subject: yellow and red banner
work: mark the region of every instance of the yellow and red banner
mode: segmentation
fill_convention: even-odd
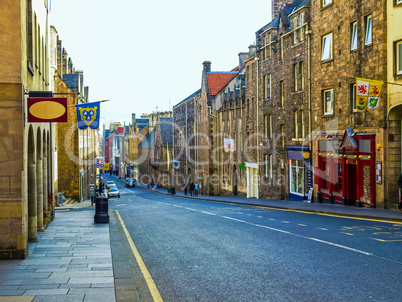
[[[361,78],[356,78],[356,103],[357,111],[362,112],[367,109],[373,111],[379,109],[380,98],[382,86],[385,83],[381,81],[372,80]]]

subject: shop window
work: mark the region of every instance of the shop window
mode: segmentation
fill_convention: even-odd
[[[343,186],[342,169],[342,165],[343,164],[339,163],[337,165],[337,181],[335,185],[335,191],[340,192],[343,190]]]
[[[304,194],[304,169],[303,160],[297,160],[291,159],[290,162],[290,192],[296,194]]]
[[[372,44],[372,15],[369,15],[365,17],[365,45],[369,45]]]
[[[332,56],[333,49],[333,45],[332,47],[333,42],[333,38],[332,33],[330,33],[322,37],[321,50],[321,61],[324,61],[333,59],[333,54]]]
[[[371,140],[360,140],[359,143],[359,152],[370,153],[371,151]]]
[[[350,36],[351,34],[350,46],[350,50],[356,50],[357,48],[357,21],[351,23],[351,31]]]
[[[329,162],[323,162],[323,189],[329,190],[330,184],[330,171]]]

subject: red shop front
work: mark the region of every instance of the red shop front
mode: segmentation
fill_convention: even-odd
[[[315,182],[318,186],[318,202],[329,203],[337,203],[345,205],[349,205],[375,207],[375,187],[376,183],[375,162],[375,134],[371,133],[355,133],[351,128],[347,128],[343,134],[324,134],[317,137],[318,147],[318,165],[314,172]]]

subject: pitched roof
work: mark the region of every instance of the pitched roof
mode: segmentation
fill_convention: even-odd
[[[239,72],[208,72],[207,74],[208,88],[208,92],[210,96],[214,96],[235,77],[238,73]]]
[[[201,92],[201,89],[198,90],[187,97],[183,100],[177,104],[172,107],[174,108],[186,102],[192,98],[196,96],[195,95]]]
[[[152,129],[151,131],[146,137],[138,146],[138,148],[144,148],[153,149],[154,147],[154,141],[155,133],[155,129]]]
[[[163,117],[159,118],[160,128],[162,144],[164,145],[169,144],[167,145],[172,145],[173,143],[173,118],[161,118]]]

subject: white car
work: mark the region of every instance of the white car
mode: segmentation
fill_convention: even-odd
[[[118,189],[116,188],[118,187],[112,187],[109,189],[108,196],[109,198],[113,197],[117,197],[120,198],[120,193]]]

